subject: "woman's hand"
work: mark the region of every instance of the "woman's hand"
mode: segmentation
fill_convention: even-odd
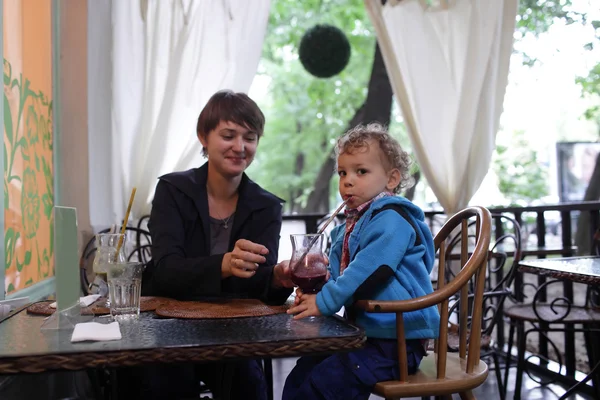
[[[273,269],[272,286],[276,288],[292,288],[295,286],[291,279],[291,270],[289,264],[290,260],[285,260],[275,265]]]
[[[236,243],[232,252],[226,253],[223,258],[221,272],[222,279],[230,276],[234,276],[242,278],[250,278],[255,274],[259,264],[266,262],[264,255],[268,254],[268,250],[265,246],[243,239],[239,239]]]
[[[291,308],[287,310],[287,314],[297,314],[292,318],[299,319],[311,316],[318,316],[322,315],[319,310],[316,304],[316,294],[304,294],[300,289],[296,289],[296,296],[294,304]]]

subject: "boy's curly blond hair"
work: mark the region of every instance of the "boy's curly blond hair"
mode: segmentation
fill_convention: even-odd
[[[339,155],[347,152],[351,153],[357,149],[368,147],[369,145],[368,141],[372,140],[378,143],[383,156],[383,165],[385,170],[389,171],[395,168],[400,172],[401,176],[400,183],[393,191],[397,194],[402,190],[410,187],[414,184],[414,180],[410,172],[410,168],[412,161],[408,152],[404,151],[396,139],[392,137],[384,126],[378,123],[373,123],[365,125],[359,125],[349,130],[338,139],[335,149],[336,161]]]

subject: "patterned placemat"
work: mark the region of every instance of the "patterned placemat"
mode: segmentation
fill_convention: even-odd
[[[207,319],[230,318],[237,318],[263,316],[284,313],[289,308],[290,302],[283,305],[275,306],[267,305],[256,299],[221,299],[212,301],[173,301],[165,304],[157,308],[155,312],[158,316],[186,319]]]
[[[159,307],[174,300],[162,297],[146,296],[142,296],[140,300],[140,312],[154,311]],[[106,306],[106,298],[102,298],[91,305],[82,309],[81,314],[84,315],[106,315],[110,313],[109,309]],[[45,301],[32,304],[32,305],[27,308],[27,312],[31,314],[44,315],[52,315],[57,309],[49,307],[52,301]]]

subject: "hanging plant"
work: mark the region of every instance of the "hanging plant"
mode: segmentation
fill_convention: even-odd
[[[320,78],[328,78],[339,73],[345,68],[349,61],[351,51],[349,42],[346,36],[339,28],[329,25],[317,25],[306,31],[301,40],[299,48],[299,57],[302,64],[309,73]]]

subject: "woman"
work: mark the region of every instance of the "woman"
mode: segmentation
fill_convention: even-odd
[[[144,282],[144,293],[182,299],[212,296],[225,297],[249,297],[271,302],[284,302],[291,292],[292,284],[285,264],[276,265],[281,224],[282,200],[266,191],[250,180],[244,172],[253,160],[264,126],[264,116],[254,101],[244,94],[221,90],[212,96],[200,114],[197,126],[197,134],[208,162],[199,168],[160,176],[156,190],[149,225],[152,241],[152,265],[148,266]]]
[[[253,160],[264,126],[264,116],[254,101],[244,94],[230,91],[221,91],[212,96],[198,118],[197,133],[208,161],[200,168],[160,176],[153,202],[149,225],[152,241],[152,262],[147,266],[142,287],[145,295],[163,296],[185,300],[211,297],[254,298],[273,303],[283,303],[291,293],[292,284],[287,263],[276,264],[280,231],[282,222],[282,201],[250,180],[244,172]],[[192,366],[162,366],[150,374],[146,367],[142,385],[153,398],[172,398],[189,394],[184,390],[180,393],[172,392],[178,387],[189,388],[192,392],[200,379],[210,386],[219,386],[215,365]],[[257,361],[236,363],[231,398],[266,398],[266,387],[262,370]]]

